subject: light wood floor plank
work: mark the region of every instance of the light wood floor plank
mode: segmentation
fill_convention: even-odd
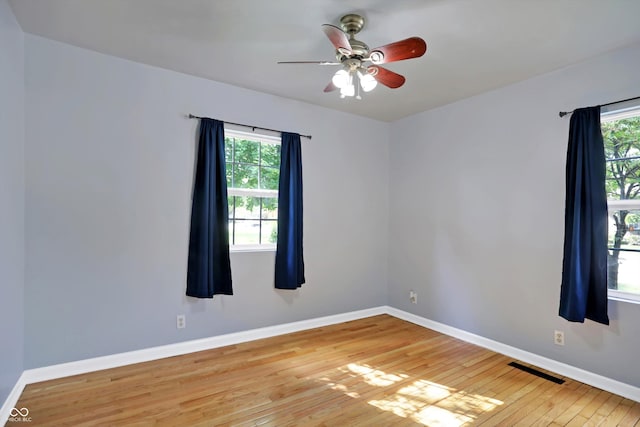
[[[16,406],[28,408],[32,426],[279,426],[391,426],[436,425],[451,426],[474,425],[633,426],[640,423],[640,404],[569,379],[562,386],[509,366],[510,358],[386,315],[381,315],[361,320],[154,361],[28,385]]]
[[[628,412],[622,419],[618,425],[621,426],[640,426],[640,403],[630,401],[632,405]]]

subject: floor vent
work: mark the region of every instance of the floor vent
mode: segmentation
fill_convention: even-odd
[[[555,383],[560,384],[564,384],[565,380],[545,373],[538,370],[521,364],[516,362],[512,362],[508,365],[513,367],[542,378]]]

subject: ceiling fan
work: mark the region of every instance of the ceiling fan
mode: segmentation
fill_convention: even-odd
[[[278,64],[301,64],[338,65],[343,66],[334,75],[330,83],[325,87],[324,92],[330,92],[339,89],[341,98],[356,96],[357,99],[361,99],[359,92],[361,87],[365,93],[374,89],[378,82],[392,89],[400,88],[405,82],[405,77],[379,65],[392,62],[420,57],[426,52],[427,47],[425,41],[418,37],[412,37],[372,49],[362,42],[356,39],[355,35],[361,31],[365,22],[362,16],[355,14],[347,14],[340,19],[341,28],[328,24],[322,25],[322,30],[336,49],[336,61],[279,61]],[[357,80],[360,84],[353,84]]]

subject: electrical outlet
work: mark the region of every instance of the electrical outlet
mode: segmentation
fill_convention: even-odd
[[[409,294],[409,298],[411,303],[416,304],[417,304],[417,292],[411,290]]]
[[[561,346],[565,346],[564,333],[563,331],[555,330],[554,333],[554,344]]]
[[[186,328],[186,318],[184,314],[180,314],[182,315],[177,315],[177,321],[176,325],[178,329],[181,329]]]

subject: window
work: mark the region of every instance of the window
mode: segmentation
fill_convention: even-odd
[[[229,224],[229,239],[232,250],[274,249],[277,237],[277,212],[280,157],[280,139],[268,136],[225,129],[225,153],[228,194]]]
[[[608,231],[608,285],[610,298],[636,301],[640,303],[640,102],[636,101],[635,104],[623,108],[619,105],[610,111],[603,110],[601,118],[606,160],[606,187],[608,203],[609,224]]]

